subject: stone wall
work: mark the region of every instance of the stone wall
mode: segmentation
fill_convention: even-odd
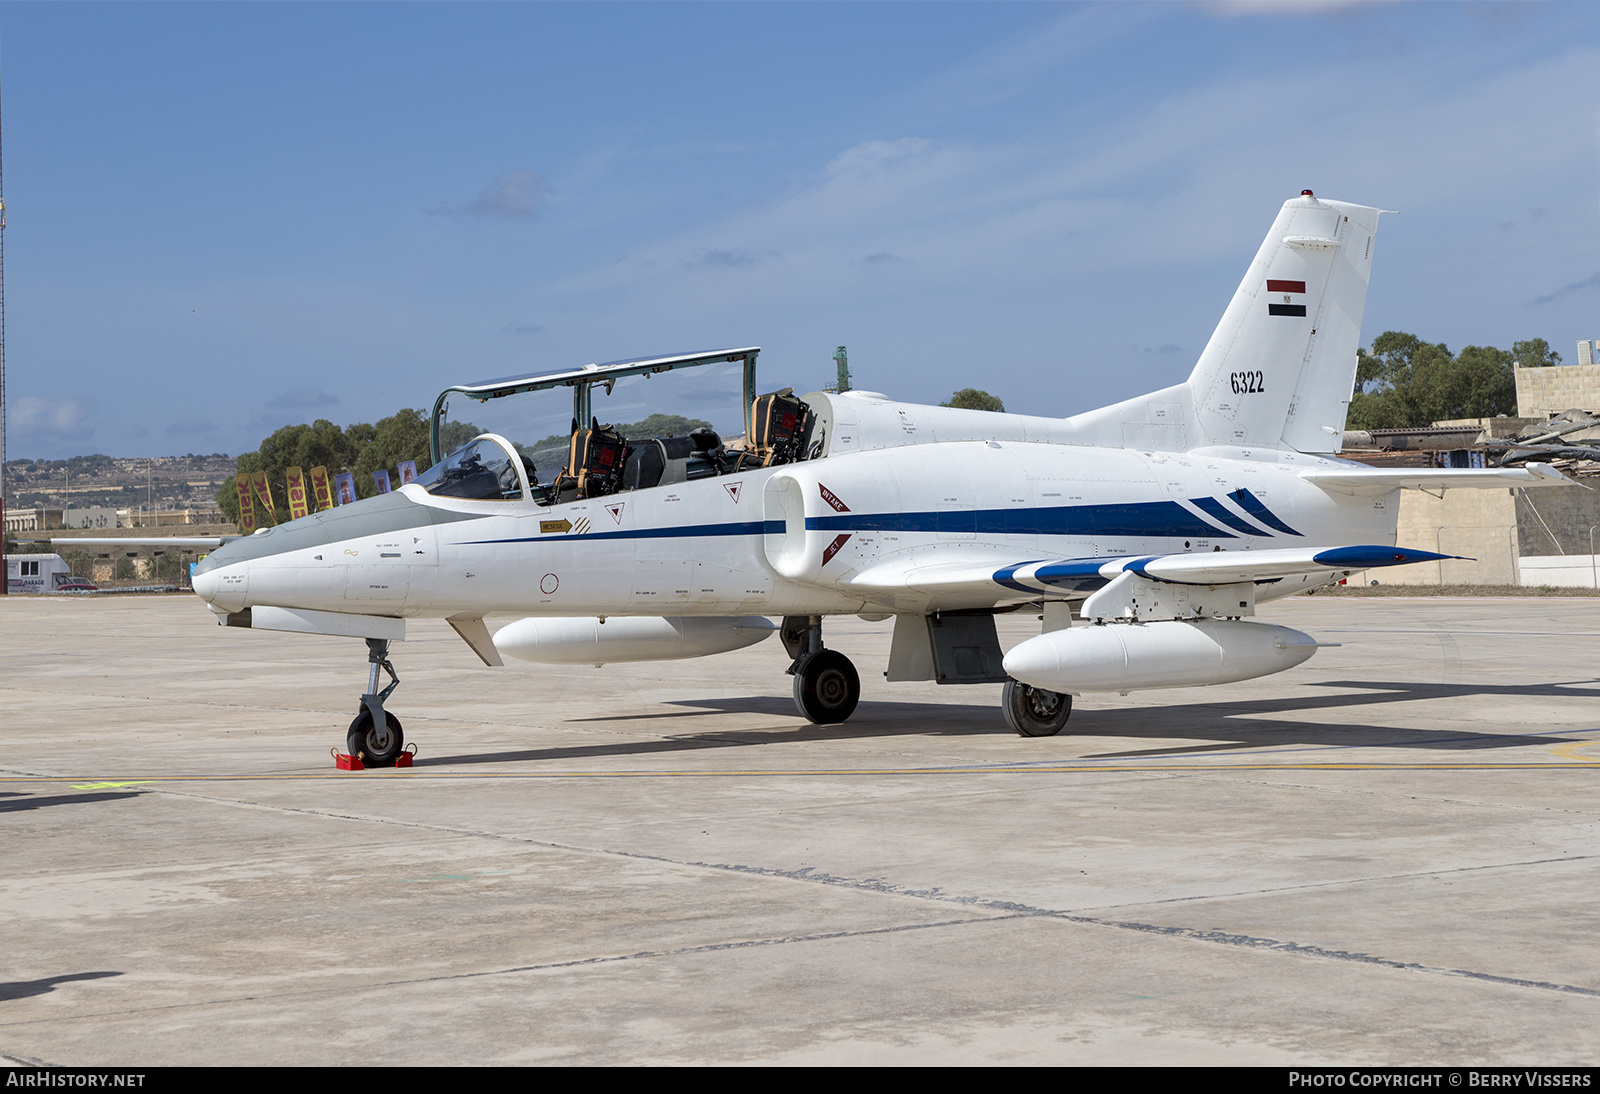
[[[1515,376],[1519,416],[1542,419],[1571,408],[1600,411],[1600,364],[1545,367],[1515,368]]]
[[[1600,490],[1578,486],[1542,488],[1519,492],[1516,501],[1516,522],[1520,554],[1526,556],[1565,555],[1589,555],[1600,546],[1591,540],[1591,529],[1596,540],[1600,540]],[[1600,486],[1587,476],[1584,484],[1591,487]]]
[[[1444,491],[1443,497],[1410,489],[1400,492],[1396,545],[1458,556],[1463,558],[1382,569],[1357,575],[1364,584],[1375,580],[1382,584],[1518,584],[1519,543],[1516,500],[1509,489],[1460,489]]]
[[[1579,584],[1563,572],[1558,580],[1553,570],[1578,566],[1588,575],[1591,554],[1600,549],[1600,490],[1577,486],[1521,490],[1499,489],[1461,489],[1445,491],[1443,498],[1422,491],[1405,490],[1400,493],[1396,544],[1465,558],[1379,570],[1358,575],[1363,584],[1375,580],[1383,584],[1479,584],[1512,585]],[[1554,562],[1527,562],[1529,557],[1570,557],[1570,566]]]

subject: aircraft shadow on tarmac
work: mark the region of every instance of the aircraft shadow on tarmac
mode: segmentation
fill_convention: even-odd
[[[56,985],[67,982],[99,979],[124,975],[119,971],[94,971],[46,978],[30,981],[0,982],[0,1001],[16,1000],[50,993],[55,990]]]
[[[141,796],[142,791],[122,791],[120,792],[103,792],[42,796],[20,795],[0,795],[0,798],[14,798],[17,800],[0,800],[0,813],[18,812],[51,806],[83,804]]]
[[[1188,755],[1291,746],[1315,748],[1379,748],[1476,751],[1571,743],[1573,736],[1473,730],[1449,726],[1426,728],[1354,722],[1328,722],[1296,718],[1296,713],[1372,707],[1422,700],[1477,698],[1512,709],[1516,700],[1534,698],[1600,699],[1600,680],[1510,685],[1363,681],[1320,681],[1294,696],[1107,709],[1078,706],[1059,741],[1077,737],[1114,737],[1165,741],[1190,739],[1201,743],[1093,753],[1081,758],[1105,759]],[[568,723],[601,722],[619,726],[720,713],[794,719],[790,725],[716,728],[653,739],[418,759],[418,766],[609,758],[816,741],[922,736],[983,736],[1009,733],[994,704],[970,704],[862,701],[851,721],[842,725],[816,725],[799,721],[791,701],[771,695],[672,702],[664,705],[688,708],[572,720]],[[1326,689],[1351,689],[1340,694],[1328,694]]]

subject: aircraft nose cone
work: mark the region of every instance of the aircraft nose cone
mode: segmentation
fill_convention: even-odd
[[[221,588],[220,578],[216,570],[212,570],[194,574],[192,580],[192,586],[194,591],[200,598],[209,603],[214,602]]]
[[[250,575],[248,562],[242,561],[208,567],[202,563],[193,576],[192,584],[195,592],[215,610],[222,612],[235,612],[245,607]]]

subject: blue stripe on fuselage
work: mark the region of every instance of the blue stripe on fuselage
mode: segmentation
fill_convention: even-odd
[[[1250,524],[1242,518],[1230,512],[1217,500],[1211,497],[1189,499],[1190,503],[1200,509],[1209,516],[1248,535],[1261,536],[1270,534]]]
[[[1057,535],[1115,537],[1204,538],[1238,538],[1234,533],[1216,528],[1174,501],[1030,508],[874,514],[847,513],[806,518],[806,529],[824,531],[874,531],[935,532],[948,534]]]
[[[486,544],[569,541],[575,540],[686,538],[762,535],[768,533],[781,534],[786,531],[786,522],[781,521],[753,521],[732,523],[633,529],[597,532],[565,534],[550,534],[475,541],[464,541],[475,545]]]
[[[805,518],[807,530],[843,532],[886,531],[1008,535],[1060,535],[1109,537],[1206,538],[1238,538],[1235,533],[1215,527],[1176,502],[1170,501],[1030,508],[871,514],[846,513]],[[575,540],[689,538],[782,534],[788,529],[785,521],[766,520],[727,523],[512,537],[468,542],[479,544],[570,541]]]
[[[1254,519],[1272,528],[1290,535],[1301,536],[1303,535],[1289,526],[1268,509],[1266,505],[1247,488],[1240,488],[1228,495]]]

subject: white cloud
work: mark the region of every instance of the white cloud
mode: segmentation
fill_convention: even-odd
[[[1214,15],[1225,17],[1254,16],[1312,16],[1352,10],[1384,3],[1391,3],[1395,0],[1198,0],[1197,7]]]
[[[543,287],[543,306],[564,295],[577,315],[590,308],[629,319],[617,340],[688,337],[709,344],[737,329],[767,340],[772,329],[871,330],[905,365],[883,365],[882,387],[912,395],[934,359],[956,361],[1000,344],[1032,361],[1125,362],[1094,396],[1104,402],[1174,379],[1206,338],[1281,202],[1310,187],[1323,197],[1409,210],[1383,222],[1367,334],[1396,325],[1455,342],[1502,344],[1531,335],[1566,340],[1560,323],[1528,330],[1524,302],[1593,272],[1593,231],[1574,229],[1574,194],[1592,221],[1595,102],[1600,101],[1600,51],[1581,46],[1554,56],[1525,56],[1482,74],[1463,72],[1460,57],[1442,48],[1406,61],[1330,53],[1210,77],[1080,131],[1081,117],[1066,111],[1007,141],[907,136],[851,144],[784,192],[629,248],[628,258]],[[865,278],[845,271],[891,267],[894,276]],[[1520,225],[1515,234],[1492,229],[1509,216]]]
[[[89,412],[78,399],[51,399],[36,397],[24,397],[16,400],[9,409],[9,425],[15,432],[48,437],[72,438],[86,436],[93,431],[83,428]]]
[[[471,201],[455,206],[445,205],[426,211],[433,215],[466,215],[481,218],[512,219],[529,219],[543,210],[545,194],[550,191],[547,182],[541,175],[525,170],[517,170],[496,178]]]

